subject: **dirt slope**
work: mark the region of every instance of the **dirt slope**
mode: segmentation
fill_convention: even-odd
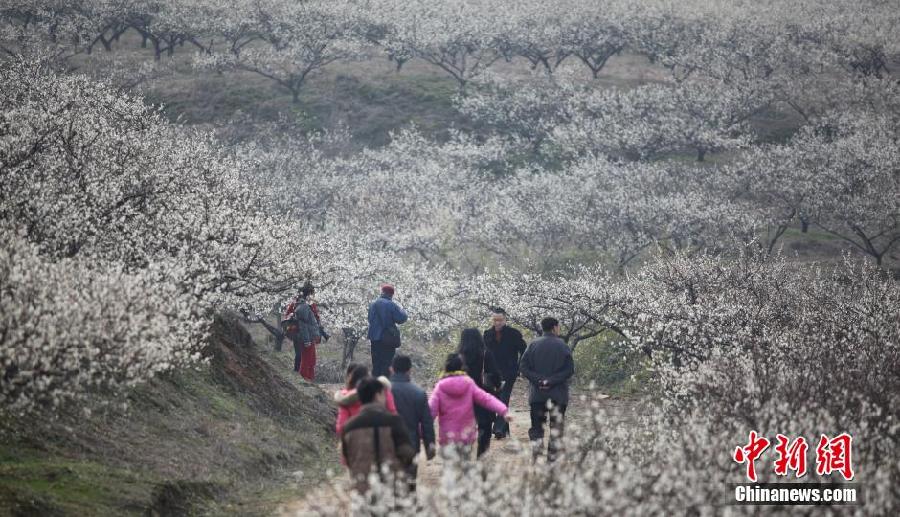
[[[230,316],[217,318],[208,347],[209,366],[168,375],[114,399],[107,407],[94,406],[89,416],[74,405],[52,422],[47,418],[5,423],[0,445],[0,515],[95,515],[268,514],[285,499],[294,498],[334,459],[333,409],[322,389],[297,379],[291,372],[273,365],[267,351],[255,345],[246,331]],[[118,402],[128,400],[127,411]]]

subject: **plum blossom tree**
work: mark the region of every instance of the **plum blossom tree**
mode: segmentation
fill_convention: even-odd
[[[183,139],[152,110],[136,100],[94,85],[84,76],[54,76],[41,68],[14,64],[4,67],[3,121],[11,130],[3,139],[1,172],[4,178],[3,217],[27,229],[27,237],[49,255],[60,257],[86,256],[139,268],[162,256],[177,257],[205,241],[211,248],[231,245],[241,231],[223,221],[233,215],[228,203],[249,200],[247,191],[236,184],[233,163],[200,135],[189,133]],[[204,283],[197,278],[197,289]]]
[[[556,127],[572,118],[569,105],[562,100],[574,96],[582,95],[583,87],[573,82],[559,79],[552,81],[542,78],[533,78],[527,81],[514,80],[495,75],[489,75],[479,82],[478,87],[455,99],[458,110],[497,134],[501,134],[517,146],[525,149],[536,155],[541,152],[543,146]]]
[[[0,405],[5,413],[14,415],[37,411],[51,411],[66,403],[81,400],[91,392],[133,386],[162,371],[195,363],[200,359],[198,344],[205,334],[205,324],[192,295],[173,282],[185,273],[173,264],[150,267],[134,273],[127,273],[120,268],[97,269],[92,260],[78,257],[55,261],[45,256],[17,230],[3,228],[4,247],[0,251],[0,277],[2,313],[0,317],[0,370]]]
[[[480,171],[489,162],[503,158],[503,143],[494,140],[477,145],[470,136],[460,135],[443,144],[432,143],[416,131],[402,131],[394,134],[391,144],[381,149],[367,149],[355,156],[340,160],[337,168],[343,187],[332,193],[334,202],[325,217],[325,227],[330,231],[350,234],[371,248],[415,253],[426,260],[440,258],[442,253],[453,249],[460,235],[480,221],[478,209],[470,200],[482,183]]]
[[[216,34],[214,30],[227,12],[221,3],[204,0],[132,0],[127,6],[121,20],[114,26],[135,30],[142,37],[142,47],[152,46],[155,61],[160,61],[163,55],[172,57],[177,49],[189,44],[193,48],[206,52],[211,50]],[[115,37],[122,33],[114,32]],[[108,50],[110,45],[104,45]]]
[[[501,268],[497,271],[478,276],[469,291],[469,297],[474,303],[474,311],[484,313],[496,307],[503,307],[511,321],[539,335],[543,332],[539,323],[544,317],[552,315],[561,321],[561,338],[574,350],[580,342],[610,330],[617,331],[619,293],[612,275],[600,265],[574,267],[569,269],[532,273],[533,267],[524,270]]]
[[[5,63],[0,76],[0,122],[6,130],[0,140],[0,218],[22,245],[4,259],[8,276],[23,268],[59,270],[46,280],[10,277],[18,290],[10,303],[20,304],[32,290],[39,301],[55,305],[25,304],[6,325],[3,335],[15,340],[14,355],[4,359],[4,367],[20,398],[32,393],[44,399],[61,400],[55,393],[62,385],[43,377],[57,375],[34,357],[64,357],[68,354],[64,327],[40,339],[28,340],[27,316],[56,313],[61,303],[72,318],[87,317],[82,326],[72,325],[72,331],[85,330],[85,337],[71,338],[72,346],[85,346],[85,373],[98,369],[97,385],[131,383],[184,362],[203,343],[188,338],[209,323],[210,311],[227,306],[267,307],[308,279],[324,283],[332,276],[346,277],[340,268],[353,269],[354,247],[343,241],[305,235],[302,226],[249,207],[266,205],[240,178],[241,163],[216,147],[205,134],[175,129],[139,100],[120,94],[81,75],[60,76],[37,64]],[[100,332],[106,320],[128,312],[133,306],[135,319],[151,308],[161,315],[118,335],[116,325],[109,326],[109,335]],[[130,343],[146,330],[147,353],[128,352]],[[74,380],[68,387],[77,394],[95,385],[89,380]],[[51,293],[50,288],[57,279],[64,288],[84,293]],[[36,405],[24,399],[15,403],[24,409]],[[127,287],[140,301],[129,300]],[[75,276],[65,276],[67,263]],[[94,322],[98,310],[108,312]],[[88,369],[88,361],[104,362]],[[170,330],[181,324],[183,331]]]
[[[0,5],[0,51],[5,58],[26,55],[30,57],[63,62],[86,49],[84,41],[91,41],[106,24],[106,20],[89,16],[85,8],[91,2],[67,2],[51,0],[39,0],[35,2],[10,0]]]
[[[856,3],[850,6],[831,4],[819,8],[825,11],[821,17],[826,23],[816,31],[810,31],[806,34],[810,41],[821,48],[842,68],[855,76],[883,78],[890,77],[890,65],[900,53],[900,46],[893,35],[898,19],[897,10],[890,3],[872,0]]]
[[[772,91],[762,88],[734,88],[725,83],[710,81],[689,81],[673,84],[653,83],[630,89],[595,89],[590,86],[558,78],[553,81],[530,81],[525,83],[503,80],[490,82],[479,92],[460,99],[458,103],[462,111],[499,132],[510,135],[525,148],[557,159],[600,154],[632,160],[651,159],[670,154],[690,151],[702,162],[710,153],[744,148],[754,141],[754,135],[748,120],[771,106],[777,99]]]
[[[582,160],[561,171],[522,170],[498,184],[496,194],[487,195],[483,205],[487,213],[495,214],[477,229],[483,232],[474,237],[484,249],[493,251],[508,261],[531,256],[545,267],[558,267],[562,248],[598,253],[620,267],[626,266],[646,251],[659,247],[669,251],[680,249],[728,249],[736,239],[739,243],[750,239],[759,223],[746,204],[730,195],[733,188],[715,169],[693,168],[670,164],[620,163],[599,158]]]
[[[288,2],[270,0],[241,5],[237,11],[226,16],[224,31],[228,44],[227,53],[205,54],[198,56],[197,63],[202,66],[230,67],[255,73],[272,81],[290,92],[294,102],[299,102],[299,95],[307,80],[335,61],[356,58],[361,50],[358,29],[359,16],[355,14],[356,4],[348,1],[318,1]]]
[[[563,45],[563,38],[570,29],[568,25],[570,16],[578,16],[574,11],[577,2],[567,2],[565,6],[530,0],[508,5],[511,27],[498,42],[498,47],[505,59],[510,60],[517,56],[526,59],[531,65],[532,70],[542,67],[543,71],[550,75],[572,54]]]
[[[805,224],[812,224],[841,239],[871,257],[880,265],[900,240],[900,216],[898,212],[900,187],[897,165],[900,156],[897,152],[898,127],[896,115],[862,111],[834,114],[802,128],[788,144],[763,147],[749,154],[742,165],[746,186],[746,194],[757,200],[758,205],[769,210],[769,219],[777,228],[769,249],[796,217]]]
[[[612,57],[620,53],[627,47],[635,29],[634,23],[641,10],[640,6],[617,0],[608,0],[601,2],[589,2],[577,0],[571,8],[566,10],[566,19],[561,46],[564,54],[570,54],[579,60],[590,72],[595,80]]]
[[[783,258],[749,248],[734,260],[708,257],[702,259],[678,257],[651,264],[632,280],[633,307],[624,311],[632,316],[629,330],[635,344],[641,343],[654,351],[654,360],[670,364],[657,370],[664,411],[676,421],[686,421],[705,413],[708,424],[725,429],[730,423],[768,430],[793,426],[814,433],[814,425],[850,429],[873,440],[862,454],[873,457],[897,446],[896,430],[889,430],[895,409],[888,406],[897,394],[896,379],[889,378],[898,361],[896,345],[900,324],[895,309],[898,293],[897,284],[884,270],[865,262],[848,260],[835,266],[807,265],[786,262]],[[860,372],[871,372],[861,380]]]
[[[768,106],[774,99],[765,91],[748,96],[746,91],[735,90],[726,85],[695,82],[686,82],[673,86],[651,84],[626,91],[612,90],[587,92],[584,96],[569,99],[572,118],[552,129],[551,143],[567,154],[581,155],[596,152],[633,159],[645,159],[667,153],[692,150],[699,161],[703,161],[708,153],[742,148],[752,141],[752,134],[746,120]]]
[[[500,43],[507,32],[510,21],[502,4],[480,0],[461,2],[444,2],[436,0],[420,0],[408,1],[380,0],[371,4],[376,23],[390,27],[385,33],[380,44],[394,54],[417,57],[442,70],[453,78],[462,91],[469,82],[482,74],[502,56],[499,50]]]

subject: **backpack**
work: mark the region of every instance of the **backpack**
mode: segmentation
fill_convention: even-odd
[[[281,327],[286,337],[293,340],[299,333],[299,323],[295,318],[296,301],[292,301],[285,310],[285,314],[281,321]]]

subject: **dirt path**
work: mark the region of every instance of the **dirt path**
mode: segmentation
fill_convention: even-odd
[[[510,436],[503,440],[492,440],[490,449],[481,460],[490,464],[503,465],[504,470],[512,472],[520,466],[525,467],[529,457],[518,452],[529,445],[527,433],[530,423],[527,382],[520,379],[515,388],[511,403],[511,410],[513,417]],[[315,502],[341,499],[334,491],[344,489],[341,482],[348,479],[346,473],[342,472],[338,479],[324,480],[319,487],[311,491],[306,498],[289,503],[280,508],[278,514],[285,516],[316,515]],[[610,397],[599,394],[599,409],[604,422],[611,427],[634,425],[639,417],[640,408],[638,399]],[[584,400],[580,392],[574,388],[566,418],[567,426],[574,427],[580,423],[584,423],[591,415],[590,400]],[[433,461],[426,461],[424,453],[420,457],[420,467],[418,481],[420,486],[433,488],[438,485],[443,466],[439,454]],[[322,385],[323,389],[334,391],[340,387],[337,385]]]

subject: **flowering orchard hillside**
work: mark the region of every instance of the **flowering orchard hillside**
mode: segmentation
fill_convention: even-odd
[[[484,464],[490,484],[424,487],[418,502],[434,514],[754,513],[754,507],[729,506],[729,483],[743,482],[743,468],[730,454],[753,431],[764,437],[852,434],[855,481],[865,486],[865,506],[850,508],[869,515],[900,511],[900,286],[900,37],[900,6],[893,0],[852,1],[484,0],[126,0],[1,0],[0,22],[0,412],[13,430],[57,413],[121,399],[155,379],[208,368],[210,336],[216,316],[235,311],[265,319],[306,282],[315,284],[324,323],[342,340],[341,367],[354,358],[367,331],[366,307],[380,282],[393,282],[412,322],[403,329],[417,357],[427,357],[461,327],[483,324],[490,308],[504,307],[515,326],[539,335],[541,318],[552,314],[562,322],[561,336],[573,351],[591,347],[638,360],[650,417],[627,429],[581,414],[588,427],[569,433],[568,456],[551,470],[539,465],[512,477]],[[355,102],[374,107],[385,84],[440,85],[422,98],[393,100],[410,114],[409,123],[390,127],[388,142],[359,140],[370,128],[351,125],[353,104],[331,91],[334,123],[327,127],[307,111],[310,97],[352,82]],[[254,91],[235,106],[213,104],[204,123],[193,123],[178,88],[192,89],[199,105],[207,85]],[[384,492],[378,504],[397,504],[401,513],[418,511]],[[435,131],[416,125],[419,114],[432,112]],[[785,480],[760,467],[761,481]],[[321,511],[340,513],[351,498]],[[838,507],[801,507],[815,515]],[[276,113],[264,118],[254,102]]]

